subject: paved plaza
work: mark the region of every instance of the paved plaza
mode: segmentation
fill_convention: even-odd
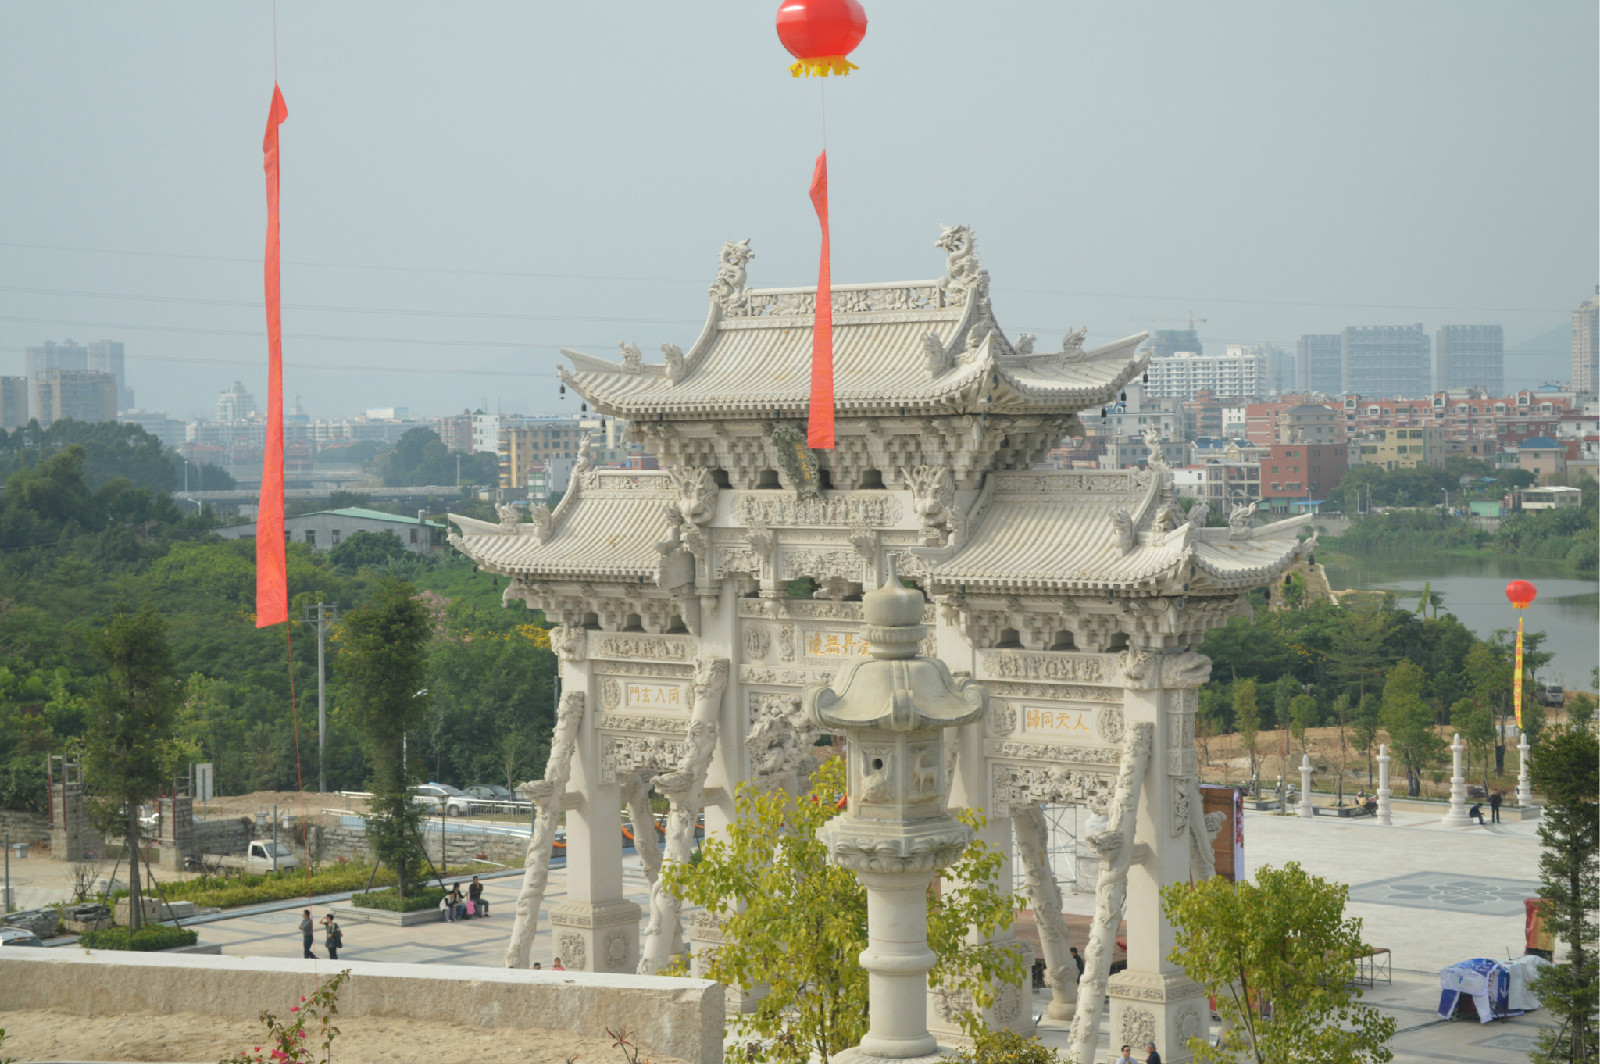
[[[1522,953],[1522,898],[1529,896],[1537,880],[1538,846],[1535,821],[1462,829],[1444,828],[1434,816],[1396,812],[1394,825],[1386,828],[1369,819],[1303,818],[1246,813],[1246,858],[1249,869],[1297,860],[1311,873],[1351,884],[1350,914],[1362,918],[1368,942],[1391,950],[1392,984],[1379,979],[1367,999],[1398,1018],[1399,1033],[1393,1043],[1398,1062],[1473,1060],[1479,1064],[1524,1062],[1542,1013],[1482,1026],[1468,1021],[1442,1022],[1436,1014],[1439,967],[1475,956],[1508,957]],[[407,929],[347,921],[343,959],[500,966],[520,875],[486,881],[492,917],[456,923],[431,923]],[[227,954],[298,957],[299,905],[281,910],[218,919],[200,927],[203,942],[218,943]],[[630,858],[624,879],[627,898],[644,906],[649,895],[636,858]],[[543,921],[532,956],[548,969],[555,960],[549,925]],[[565,871],[553,869],[544,905],[560,905],[565,899]],[[1081,893],[1064,898],[1069,913],[1093,914],[1093,895]],[[1067,1025],[1042,1023],[1041,1034],[1051,1045],[1065,1046]],[[1048,999],[1040,993],[1034,1011],[1042,1014]]]

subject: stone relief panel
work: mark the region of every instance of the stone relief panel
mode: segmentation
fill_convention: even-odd
[[[601,714],[597,726],[601,731],[608,731],[650,733],[681,737],[687,733],[689,722],[687,717],[674,718],[649,714],[607,713]]]
[[[836,579],[859,583],[865,581],[866,565],[860,555],[853,551],[786,548],[782,549],[780,570],[782,579],[791,580],[806,577],[821,579]]]
[[[1108,764],[1109,771],[1103,773],[1071,768],[1054,763],[1046,767],[1029,767],[999,763],[991,763],[991,794],[996,807],[1003,808],[1042,803],[1087,805],[1097,809],[1103,808],[1111,799],[1114,786],[1114,761]]]
[[[859,524],[871,526],[895,526],[901,521],[902,508],[899,499],[892,495],[876,492],[858,494],[835,492],[816,498],[800,498],[786,494],[760,492],[735,494],[732,508],[735,519],[747,526],[754,524],[769,526],[800,526],[844,528]]]
[[[590,640],[590,656],[597,658],[625,659],[651,659],[669,661],[687,661],[692,658],[695,644],[692,640],[642,634],[620,633],[595,634]]]
[[[1115,1040],[1118,1045],[1126,1043],[1143,1048],[1145,1044],[1154,1042],[1156,1035],[1156,1018],[1153,1012],[1141,1007],[1124,1005],[1121,1012],[1118,1038]]]
[[[1058,685],[1038,683],[1022,683],[986,680],[985,685],[993,697],[1047,699],[1056,699],[1075,702],[1092,702],[1121,704],[1123,697],[1121,687],[1094,687],[1068,684]]]
[[[684,756],[686,740],[664,737],[604,736],[601,745],[601,777],[603,782],[616,783],[620,778],[641,772],[666,773],[675,769]]]
[[[1088,683],[1116,683],[1116,678],[1107,656],[1059,652],[1033,652],[1017,650],[997,649],[980,651],[978,655],[979,679],[1012,680],[1035,680]]]
[[[617,679],[605,679],[601,685],[601,703],[603,709],[615,709],[621,704],[622,686]]]
[[[746,658],[752,661],[766,661],[771,645],[771,632],[768,626],[760,624],[749,624],[745,630],[744,647]]]
[[[639,664],[628,662],[606,661],[602,660],[590,663],[590,670],[597,675],[623,677],[627,679],[637,678],[638,674],[643,670]],[[689,678],[693,676],[694,669],[693,665],[653,662],[644,667],[655,678]]]
[[[562,960],[565,967],[574,970],[587,970],[586,961],[586,949],[583,936],[576,931],[565,931],[559,935],[557,945],[557,954]]]
[[[991,699],[987,723],[987,729],[990,736],[997,738],[1009,737],[1016,729],[1017,717],[1016,709],[1007,702]]]
[[[751,775],[755,778],[767,778],[786,775],[806,775],[815,768],[815,758],[810,752],[819,732],[802,711],[800,696],[792,694],[752,693],[749,697],[749,725],[746,742]]]

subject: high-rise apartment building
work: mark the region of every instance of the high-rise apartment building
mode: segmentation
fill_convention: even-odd
[[[1600,288],[1595,298],[1590,299],[1574,312],[1572,318],[1572,390],[1580,394],[1593,395],[1600,391]]]
[[[87,350],[87,369],[91,371],[109,373],[115,377],[117,389],[117,406],[120,411],[134,408],[134,400],[132,390],[127,387],[124,369],[124,343],[120,341],[102,340],[89,343]]]
[[[89,369],[87,348],[77,344],[69,338],[60,344],[50,341],[38,346],[25,348],[26,376],[31,383],[39,373],[51,370],[64,370],[81,371]]]
[[[1150,348],[1153,357],[1158,358],[1182,352],[1203,354],[1203,348],[1197,331],[1193,329],[1186,330],[1157,330],[1151,333]]]
[[[1503,328],[1498,325],[1444,325],[1436,332],[1437,387],[1442,390],[1479,387],[1491,394],[1499,394],[1503,389]]]
[[[45,370],[34,376],[34,415],[42,427],[47,427],[55,421],[69,419],[84,422],[100,422],[116,420],[116,378],[108,373],[66,370]]]
[[[0,429],[11,430],[25,426],[29,420],[28,389],[28,377],[0,377]]]
[[[1432,393],[1432,363],[1431,342],[1421,323],[1407,326],[1383,326],[1347,327],[1342,334],[1342,374],[1345,391],[1364,395],[1421,397]]]
[[[255,400],[248,392],[242,382],[235,381],[233,385],[220,395],[216,403],[216,421],[224,423],[240,422],[248,420],[257,413]]]
[[[1167,356],[1152,358],[1149,365],[1149,382],[1144,391],[1146,398],[1154,400],[1170,399],[1192,401],[1201,390],[1208,390],[1217,397],[1252,397],[1268,394],[1268,356],[1256,348],[1229,344],[1225,354],[1205,354],[1194,352],[1178,352]]]
[[[1305,334],[1298,343],[1296,357],[1296,377],[1299,390],[1329,396],[1341,395],[1345,392],[1342,367],[1343,337],[1339,334]]]

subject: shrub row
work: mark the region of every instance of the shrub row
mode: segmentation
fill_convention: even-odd
[[[438,887],[417,888],[402,901],[395,888],[353,894],[351,901],[352,906],[402,912],[414,912],[438,907],[446,892]]]
[[[124,927],[114,927],[80,934],[79,943],[84,947],[94,949],[149,952],[196,944],[198,935],[195,930],[159,924],[150,924],[142,927],[130,936],[128,929]]]

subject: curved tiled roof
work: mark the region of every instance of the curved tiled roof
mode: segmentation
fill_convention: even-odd
[[[533,523],[518,524],[514,534],[505,533],[499,525],[450,514],[447,519],[461,530],[450,536],[450,542],[486,571],[506,575],[524,575],[549,579],[603,577],[656,581],[663,559],[655,545],[670,540],[675,525],[668,506],[672,498],[671,480],[665,472],[593,471],[575,477],[544,538],[537,536]]]
[[[931,580],[938,586],[998,590],[1051,590],[1085,592],[1197,593],[1233,591],[1260,585],[1291,565],[1302,549],[1294,534],[1310,517],[1295,518],[1254,530],[1249,539],[1229,539],[1229,529],[1194,529],[1185,525],[1159,534],[1150,528],[1165,473],[1109,472],[1009,472],[992,474],[966,539],[946,558],[928,561]],[[1126,510],[1138,530],[1132,550],[1120,548],[1115,511]]]
[[[908,282],[890,285],[837,286],[834,290],[834,403],[839,416],[906,413],[1070,413],[1109,401],[1147,364],[1148,356],[1136,353],[1144,333],[1089,351],[1020,354],[994,323],[986,300],[970,300],[959,306],[944,305],[937,297],[911,309],[857,309],[881,293],[940,293],[940,282]],[[625,365],[564,349],[574,368],[557,374],[600,412],[631,419],[680,419],[722,415],[754,417],[804,415],[809,403],[814,314],[792,310],[815,301],[815,289],[746,290],[748,306],[776,306],[782,314],[727,314],[716,302],[702,334],[685,357],[684,369],[673,380],[664,364]],[[938,368],[930,368],[929,343],[938,342]]]

